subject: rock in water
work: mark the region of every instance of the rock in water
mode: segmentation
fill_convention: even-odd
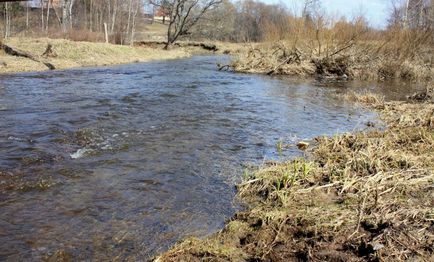
[[[307,142],[302,141],[297,144],[298,149],[302,150],[303,151],[304,151],[308,148],[310,144]]]
[[[83,148],[78,150],[74,153],[69,156],[73,159],[77,159],[82,157],[87,153],[91,151],[92,150],[85,148]]]

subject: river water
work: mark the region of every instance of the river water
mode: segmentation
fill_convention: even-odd
[[[375,118],[375,114],[361,110],[339,98],[348,89],[368,87],[361,84],[334,83],[329,84],[275,77],[217,72],[215,64],[226,57],[200,56],[187,59],[101,68],[8,75],[0,76],[0,260],[33,261],[59,256],[76,260],[142,260],[164,250],[184,237],[191,236],[203,237],[221,228],[226,220],[239,208],[234,200],[234,184],[240,180],[244,165],[302,155],[295,147],[279,152],[275,145],[280,141],[291,143],[319,136],[365,128],[365,123]]]

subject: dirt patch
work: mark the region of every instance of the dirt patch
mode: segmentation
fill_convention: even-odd
[[[285,163],[271,163],[247,173],[245,182],[238,186],[238,196],[251,207],[246,211],[236,214],[223,230],[208,238],[202,240],[193,238],[184,241],[156,259],[156,261],[408,261],[433,261],[434,251],[434,104],[385,103],[380,99],[358,99],[374,106],[388,126],[388,130],[377,130],[317,138],[317,146],[309,151],[309,160],[305,158],[292,160]]]

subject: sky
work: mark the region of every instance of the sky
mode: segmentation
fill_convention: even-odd
[[[349,14],[345,16],[353,17],[362,14],[366,17],[372,26],[381,28],[386,26],[387,21],[390,1],[384,0],[323,0],[323,5],[327,10],[333,14],[336,13]]]
[[[325,8],[329,14],[334,15],[337,17],[344,15],[349,18],[362,14],[366,17],[369,22],[371,26],[378,28],[385,28],[387,21],[389,8],[390,4],[390,0],[321,0],[321,6]],[[289,8],[293,10],[301,7],[304,0],[261,0],[268,3],[285,3]]]

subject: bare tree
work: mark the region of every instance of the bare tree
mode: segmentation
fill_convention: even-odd
[[[4,33],[4,37],[7,38],[10,36],[11,26],[11,14],[10,5],[7,1],[4,5],[4,13],[5,21],[4,26],[5,28]]]
[[[135,2],[136,6],[134,8],[134,12],[132,18],[131,34],[130,39],[130,45],[134,45],[134,41],[136,25],[136,19],[139,12],[139,11],[141,4],[141,0],[135,0],[136,4]]]
[[[114,0],[113,10],[112,19],[111,29],[111,33],[113,33],[115,26],[117,13],[118,7],[118,1],[116,0]]]
[[[313,14],[317,12],[317,11],[320,7],[320,0],[304,0],[303,8],[302,13],[302,17],[306,19],[309,19]]]
[[[189,34],[189,32],[198,22],[207,12],[220,4],[223,0],[168,0],[170,1],[163,0],[164,2],[160,1],[150,2],[153,4],[161,7],[163,3],[167,3],[169,11],[170,16],[169,17],[170,21],[169,22],[167,34],[167,40],[165,48],[169,49],[174,42],[181,36]]]
[[[129,0],[128,9],[128,13],[127,28],[127,34],[130,30],[130,26],[132,13],[132,9],[133,1],[131,0]]]
[[[26,30],[30,29],[29,28],[29,2],[26,2]]]
[[[44,11],[44,0],[40,0],[40,4],[41,16],[41,31],[44,31],[45,27]]]
[[[72,11],[75,0],[62,0],[61,3],[61,15],[62,13],[61,20],[61,25],[63,32],[65,32],[70,29],[72,28]]]
[[[238,32],[235,31],[236,25],[237,13],[236,6],[229,0],[223,0],[219,6],[208,12],[204,16],[191,31],[190,37],[194,39],[205,39],[214,40],[229,41],[238,39]]]
[[[48,34],[49,26],[50,10],[52,6],[52,0],[48,0],[47,3],[46,21],[46,30]]]
[[[434,11],[434,0],[410,0],[400,1],[392,0],[392,12],[389,21],[389,26],[399,26],[405,29],[419,29],[428,30],[434,27],[434,19],[433,15]]]

